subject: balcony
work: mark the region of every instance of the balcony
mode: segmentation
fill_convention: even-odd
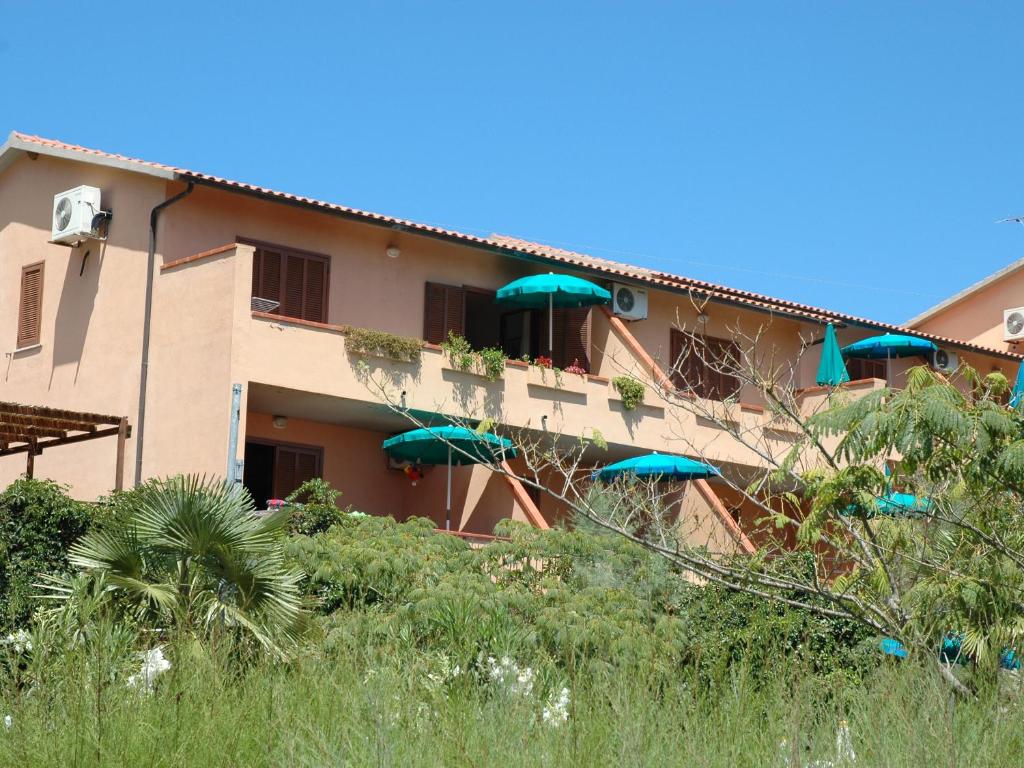
[[[423,414],[441,414],[465,420],[489,420],[507,427],[576,436],[600,436],[610,445],[633,449],[685,451],[686,442],[709,447],[709,457],[722,463],[761,464],[757,456],[734,441],[726,439],[722,426],[712,419],[703,418],[648,389],[642,404],[627,410],[619,393],[606,377],[557,372],[509,359],[498,377],[489,377],[477,364],[464,369],[456,365],[439,346],[425,344],[416,363],[373,354],[353,353],[346,344],[346,328],[254,312],[240,335],[244,340],[234,352],[248,381],[295,392],[313,392],[338,400],[340,410],[345,402],[375,402],[393,417],[388,405]],[[724,419],[748,429],[767,428],[780,451],[789,448],[798,435],[772,424],[773,417],[758,406],[707,402],[708,409],[729,409]]]

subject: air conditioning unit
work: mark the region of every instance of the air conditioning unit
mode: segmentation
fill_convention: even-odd
[[[1004,341],[1015,341],[1024,338],[1024,307],[1009,309],[1005,309],[1003,313],[1003,331]]]
[[[51,238],[51,242],[66,244],[71,244],[98,236],[93,224],[98,214],[103,214],[100,203],[100,190],[94,187],[83,185],[54,196]]]
[[[957,353],[951,350],[943,348],[937,348],[932,355],[931,364],[934,369],[943,373],[953,373],[958,367],[959,363]]]
[[[648,298],[646,289],[617,283],[613,285],[612,295],[613,313],[620,318],[627,320],[642,320],[648,318]]]

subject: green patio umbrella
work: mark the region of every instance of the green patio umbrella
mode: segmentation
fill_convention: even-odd
[[[844,358],[880,359],[886,359],[886,377],[887,381],[891,378],[890,371],[891,359],[917,356],[928,357],[937,350],[937,346],[931,341],[906,335],[886,333],[881,335],[863,339],[840,349]]]
[[[843,359],[837,339],[834,324],[828,323],[822,344],[821,357],[816,379],[816,383],[821,386],[835,387],[851,380]]]
[[[569,275],[549,273],[529,276],[515,280],[496,291],[496,301],[501,304],[510,305],[525,309],[548,309],[549,331],[549,340],[548,351],[551,356],[553,349],[553,308],[576,308],[610,303],[612,297],[609,291],[584,279]]]
[[[447,465],[447,484],[445,529],[450,531],[452,465],[495,463],[505,458],[514,458],[517,453],[509,440],[487,432],[480,433],[464,427],[452,426],[440,426],[416,429],[391,437],[383,442],[382,447],[392,458],[424,465]]]

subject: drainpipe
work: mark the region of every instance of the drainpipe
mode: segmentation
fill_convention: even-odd
[[[194,189],[194,183],[190,181],[186,189],[154,207],[151,211],[145,298],[138,413],[135,432],[136,436],[136,463],[134,477],[135,487],[142,483],[142,470],[148,373],[154,276],[155,272],[155,257],[158,219],[162,211],[192,193]]]

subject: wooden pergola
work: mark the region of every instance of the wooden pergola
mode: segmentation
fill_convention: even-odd
[[[115,490],[123,490],[125,449],[126,441],[132,432],[127,417],[121,417],[4,402],[0,402],[0,457],[20,453],[27,453],[26,477],[32,478],[34,474],[34,459],[46,449],[111,436],[117,436],[115,475]]]

